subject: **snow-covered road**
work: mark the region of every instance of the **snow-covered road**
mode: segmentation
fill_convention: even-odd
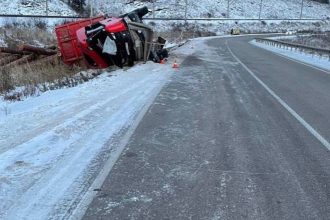
[[[167,65],[148,63],[144,65],[138,65],[126,71],[120,70],[112,74],[106,73],[91,81],[76,87],[47,92],[38,97],[30,98],[22,102],[6,104],[0,101],[0,219],[58,219],[68,215],[91,185],[110,153],[118,148],[120,139],[130,128],[135,122],[141,110],[151,103],[162,87],[168,80],[173,70]]]

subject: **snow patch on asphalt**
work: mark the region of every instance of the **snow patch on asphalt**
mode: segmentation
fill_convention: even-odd
[[[285,56],[304,63],[318,67],[326,70],[330,70],[330,62],[329,57],[323,57],[306,53],[303,52],[293,51],[281,48],[277,48],[272,46],[257,42],[254,40],[250,42],[250,43],[261,48],[265,49],[278,54]]]

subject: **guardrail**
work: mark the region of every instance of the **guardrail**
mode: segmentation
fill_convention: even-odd
[[[144,17],[143,20],[148,20],[153,21],[151,20],[160,21],[323,21],[326,19],[324,18],[218,18],[214,17],[208,18],[174,18],[152,17]],[[69,18],[76,19],[80,18],[84,19],[89,17],[82,16],[66,15],[68,16],[54,15],[49,15],[43,14],[35,15],[13,14],[0,14],[0,18],[3,17],[7,17],[28,18]]]
[[[281,18],[283,19],[279,18],[218,18],[214,17],[206,18],[198,18],[200,17],[194,18],[164,18],[158,17],[154,18],[150,17],[145,17],[144,20],[151,20],[170,21],[323,21],[326,19],[324,18]]]
[[[52,15],[27,15],[11,14],[0,14],[0,18],[55,18],[72,19],[79,19],[88,18],[90,17],[78,16],[68,16]]]
[[[300,44],[291,43],[279,40],[272,39],[266,38],[255,38],[256,42],[263,43],[273,46],[286,49],[297,50],[301,52],[305,52],[318,55],[322,57],[328,57],[330,61],[330,50],[328,49],[318,48],[304,45]]]

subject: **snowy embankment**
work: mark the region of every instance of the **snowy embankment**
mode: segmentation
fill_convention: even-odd
[[[323,19],[323,21],[318,20],[302,21],[288,21],[284,19],[295,19],[300,18],[301,8],[301,0],[263,0],[262,11],[260,15],[261,21],[163,21],[144,21],[148,24],[154,27],[157,32],[169,32],[170,34],[177,31],[191,32],[195,32],[197,37],[206,35],[199,35],[198,32],[212,32],[213,34],[220,35],[228,34],[232,28],[238,28],[244,33],[260,33],[296,31],[323,31],[330,30],[330,22],[329,18],[330,12],[330,8],[328,4],[322,4],[318,2],[307,0],[304,1],[304,8],[302,12],[302,18],[317,19]],[[172,18],[184,18],[186,10],[186,0],[167,0],[145,1],[129,1],[129,3],[122,1],[116,1],[109,5],[106,0],[101,0],[96,2],[94,6],[103,13],[117,15],[122,14],[143,6],[148,6],[150,10],[154,8],[152,2],[154,2],[155,10],[154,14],[148,14],[147,17]],[[228,18],[228,0],[202,0],[200,1],[188,1],[187,10],[187,18]],[[260,10],[260,0],[236,0],[230,1],[229,14],[229,18],[236,19],[258,19]]]
[[[0,3],[0,14],[25,15],[35,15],[40,16],[44,15],[57,16],[77,16],[77,14],[72,8],[62,1],[58,0],[48,0],[48,7],[46,7],[46,0],[1,0]],[[5,17],[0,17],[0,27],[7,25],[12,25],[16,26],[18,24],[25,24],[30,23],[32,24],[40,22],[44,22],[48,25],[50,30],[52,30],[56,24],[59,24],[65,21],[65,19],[53,18],[44,19],[38,18],[27,18]]]
[[[330,71],[330,62],[329,57],[323,57],[316,55],[306,53],[293,50],[283,49],[285,48],[279,48],[261,43],[257,42],[254,40],[250,42],[254,45],[270,51],[289,58],[311,65]]]
[[[1,0],[0,5],[0,14],[4,14],[27,15],[46,15],[47,12],[49,16],[50,15],[73,16],[77,14],[68,6],[68,5],[63,2],[59,0],[48,0],[48,5],[47,5],[45,0],[23,0],[25,1],[19,0]]]
[[[143,113],[151,103],[162,87],[168,80],[173,71],[170,64],[161,65],[149,62],[145,64],[139,64],[125,71],[121,69],[111,73],[105,73],[90,81],[73,88],[68,88],[46,92],[37,97],[31,97],[21,102],[7,103],[0,100],[0,219],[58,219],[70,215],[87,191],[94,190],[89,188],[107,160],[112,157],[114,162],[124,148],[123,139],[130,129],[134,128]]]
[[[203,0],[197,1],[175,0],[160,0],[148,1],[142,0],[128,1],[113,1],[112,5],[105,0],[98,0],[92,5],[104,13],[117,14],[125,13],[135,9],[147,5],[151,10],[153,6],[154,1],[155,10],[154,17],[179,18],[183,18],[187,8],[187,18],[206,18],[210,17],[227,18],[229,13],[229,18],[259,18],[260,6],[261,0],[230,0],[228,9],[228,0]],[[261,19],[278,19],[299,18],[301,11],[301,0],[262,0],[262,10],[260,15]],[[302,18],[320,18],[325,19],[329,17],[330,10],[329,5],[309,0],[304,0],[304,7],[302,13]],[[154,15],[148,15],[151,17]]]
[[[194,32],[197,37],[199,32],[210,32],[220,36],[221,35],[229,34],[232,28],[239,28],[242,33],[283,33],[291,31],[310,32],[322,32],[330,30],[330,21],[326,20],[322,21],[300,21],[270,20],[265,21],[189,21],[186,23],[183,21],[154,21],[153,23],[154,29],[160,32],[176,32],[172,30],[187,32]]]

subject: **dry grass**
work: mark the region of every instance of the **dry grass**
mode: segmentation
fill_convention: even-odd
[[[84,68],[76,66],[71,67],[66,65],[61,61],[59,57],[54,56],[16,66],[4,67],[0,68],[0,94],[5,95],[5,99],[14,100],[19,100],[23,97],[37,94],[36,93],[38,89],[44,91],[62,87],[67,86],[71,87],[76,85],[85,79],[76,79],[76,74],[84,69]],[[23,88],[20,92],[10,92],[16,87]]]
[[[55,57],[51,59],[47,58],[22,65],[12,67],[10,70],[10,74],[12,77],[12,81],[15,86],[29,85],[30,84],[34,85],[47,82],[52,82],[58,79],[65,77],[71,77],[82,69],[78,67],[70,67],[62,63],[61,59]]]
[[[73,66],[73,67],[65,65],[57,55],[50,57],[38,57],[38,59],[21,65],[8,65],[4,67],[0,67],[0,95],[4,95],[5,99],[14,100],[20,100],[22,96],[34,95],[38,91],[59,88],[65,86],[73,86],[87,79],[83,77],[76,77],[76,74],[84,69],[86,67]],[[36,22],[34,23],[19,23],[21,24],[13,23],[7,24],[3,27],[0,27],[0,37],[9,48],[16,48],[21,44],[29,44],[39,46],[43,46],[56,45],[56,40],[53,34],[49,32],[42,22]],[[12,92],[16,88],[24,88],[19,92]]]
[[[14,88],[11,75],[10,73],[10,69],[8,68],[0,68],[0,94],[6,91],[9,91]]]

